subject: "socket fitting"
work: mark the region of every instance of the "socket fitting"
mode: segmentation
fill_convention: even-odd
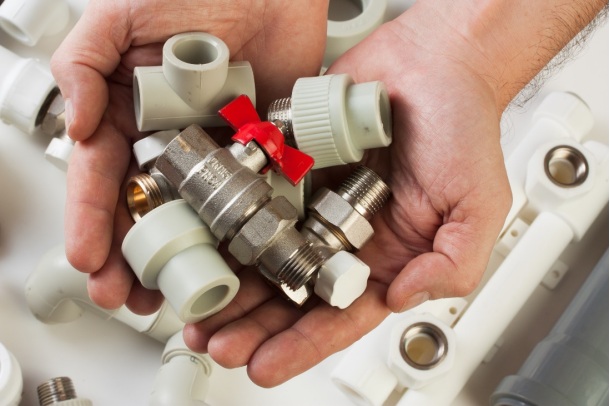
[[[218,110],[239,95],[245,94],[255,101],[254,76],[249,62],[239,62],[229,63],[230,52],[225,42],[210,34],[193,32],[180,34],[170,38],[163,46],[163,66],[149,67],[136,67],[134,71],[133,90],[137,126],[140,131],[165,130],[184,128],[192,124],[204,126],[225,126],[224,122],[217,114]]]
[[[291,98],[277,100],[270,105],[268,112],[268,121],[281,120],[286,128],[286,136],[288,140],[294,138],[295,146],[301,151],[313,157],[315,162],[314,169],[357,162],[361,160],[366,149],[385,147],[391,143],[392,135],[392,125],[391,108],[388,94],[384,84],[378,81],[356,84],[348,74],[338,74],[298,79],[293,88]]]
[[[123,240],[122,249],[125,258],[144,287],[151,289],[159,289],[184,323],[193,323],[199,321],[219,311],[227,305],[237,292],[240,282],[217,251],[217,241],[184,200],[180,199],[162,205],[154,209],[134,225]]]

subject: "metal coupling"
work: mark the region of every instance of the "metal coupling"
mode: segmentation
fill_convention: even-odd
[[[37,392],[40,406],[66,405],[77,406],[92,406],[90,399],[78,398],[72,381],[69,377],[57,377],[47,381],[37,387]]]
[[[36,125],[40,126],[42,133],[46,135],[57,135],[61,133],[66,129],[65,124],[65,101],[58,88],[55,88],[48,96],[42,106],[36,119]]]
[[[360,249],[374,236],[374,231],[369,221],[380,210],[390,197],[390,189],[375,172],[364,166],[360,166],[350,174],[335,192],[325,188],[320,189],[308,206],[309,215],[303,225],[301,232],[304,236],[322,249],[328,249],[332,252],[343,250],[351,251]]]
[[[137,222],[145,215],[157,207],[163,204],[181,197],[164,176],[157,170],[153,168],[149,173],[142,173],[134,176],[129,179],[126,187],[126,195],[128,208],[133,220]]]

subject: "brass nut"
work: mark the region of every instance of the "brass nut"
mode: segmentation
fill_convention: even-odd
[[[318,221],[324,221],[326,226],[330,225],[332,231],[339,234],[338,237],[352,246],[345,249],[361,249],[364,245],[374,234],[373,226],[344,199],[336,193],[328,189],[323,189],[312,201],[308,207],[318,217]]]
[[[297,210],[282,196],[278,196],[268,203],[249,219],[247,223],[238,231],[231,241],[228,247],[230,253],[241,263],[245,265],[250,265],[255,264],[262,253],[287,229],[293,227],[297,220]]]

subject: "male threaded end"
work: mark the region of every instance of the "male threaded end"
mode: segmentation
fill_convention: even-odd
[[[391,193],[390,189],[374,171],[364,166],[360,166],[350,174],[344,181],[337,190],[337,194],[346,200],[364,217],[369,221],[383,207],[389,198]]]
[[[316,251],[310,242],[300,247],[276,275],[280,282],[285,283],[291,290],[297,290],[301,288],[323,264],[325,260],[317,250]]]
[[[134,176],[128,181],[127,188],[127,201],[129,210],[132,217],[136,222],[153,209],[165,203],[162,192],[159,186],[152,176],[148,174],[143,173]]]
[[[71,379],[67,377],[56,377],[38,386],[37,391],[40,406],[48,406],[61,401],[76,399],[76,393]]]
[[[287,144],[296,148],[296,143],[294,136],[292,122],[292,109],[291,96],[286,98],[278,99],[272,102],[268,109],[267,118],[268,121],[273,122],[277,120],[281,121],[284,125],[284,129],[283,133]]]

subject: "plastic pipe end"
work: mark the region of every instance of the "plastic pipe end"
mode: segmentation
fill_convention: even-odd
[[[354,84],[347,89],[346,101],[348,118],[348,125],[350,129],[351,138],[356,147],[360,149],[370,149],[384,147],[390,145],[392,138],[392,122],[391,109],[389,97],[385,85],[381,82],[375,81],[359,84]]]
[[[68,5],[65,0],[5,0],[0,9],[0,25],[2,29],[14,38],[24,44],[30,46],[36,45],[42,36],[53,35],[58,33],[66,27],[69,21],[70,13]]]

